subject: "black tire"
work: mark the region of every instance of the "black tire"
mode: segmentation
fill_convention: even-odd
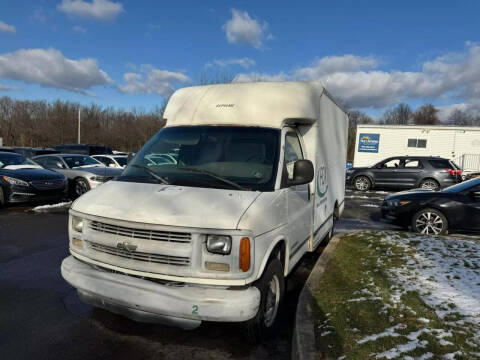
[[[83,178],[77,178],[75,181],[74,185],[73,190],[75,196],[78,197],[82,195],[90,190],[90,187],[87,180]]]
[[[3,207],[6,203],[4,195],[4,192],[2,187],[0,187],[0,207]]]
[[[412,219],[411,227],[413,232],[415,232],[427,235],[445,235],[448,231],[448,221],[444,214],[439,211],[435,209],[430,208],[426,208],[417,212]]]
[[[357,176],[354,180],[354,186],[356,190],[361,191],[367,191],[371,189],[372,185],[372,183],[370,179],[366,176],[360,175],[361,176]]]
[[[252,343],[257,344],[273,333],[278,323],[278,319],[284,296],[285,288],[284,272],[283,267],[279,259],[273,258],[268,263],[261,278],[253,285],[260,290],[261,297],[259,309],[255,317],[245,323],[245,337]],[[270,291],[272,281],[277,288],[276,294]],[[271,301],[275,301],[274,305]],[[271,314],[270,318],[267,314]]]
[[[435,191],[439,189],[440,187],[440,186],[439,182],[434,179],[432,179],[428,178],[430,179],[425,179],[420,182],[419,187],[419,188],[433,190]]]

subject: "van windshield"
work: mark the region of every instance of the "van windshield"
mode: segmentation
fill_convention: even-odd
[[[279,148],[280,130],[259,127],[219,126],[179,126],[164,128],[146,143],[127,167],[118,181],[159,182],[180,185],[213,188],[228,188],[264,191],[273,191],[277,170]]]

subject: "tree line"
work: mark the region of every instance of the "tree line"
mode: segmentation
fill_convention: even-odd
[[[95,105],[85,106],[72,102],[59,100],[52,102],[42,101],[16,100],[3,96],[0,100],[0,135],[3,139],[4,146],[50,147],[55,145],[77,143],[78,119],[78,111],[81,111],[81,142],[86,143],[107,145],[115,150],[130,151],[136,151],[165,124],[163,117],[164,106],[160,106],[149,112],[135,109],[128,111]]]
[[[81,142],[106,145],[116,150],[136,152],[146,141],[165,125],[163,114],[165,103],[148,112],[143,110],[134,109],[130,111],[121,110],[110,107],[103,107],[94,104],[87,106],[72,102],[58,100],[53,102],[24,100],[16,100],[3,96],[0,100],[0,135],[3,139],[4,146],[50,147],[55,145],[73,143],[77,143],[78,110],[81,110]],[[376,123],[394,125],[405,125],[409,124],[426,125],[437,125],[441,123],[438,117],[438,110],[432,104],[425,104],[414,111],[406,104],[402,103],[393,108],[386,110],[380,119],[375,119],[358,110],[349,110],[349,117],[348,159],[352,160],[355,152],[356,130],[358,124],[367,124]],[[480,116],[472,116],[461,110],[455,109],[442,124],[473,126],[480,126]],[[199,83],[216,83],[220,81],[206,81],[207,77]]]

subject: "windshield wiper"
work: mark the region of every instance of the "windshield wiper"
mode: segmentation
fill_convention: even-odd
[[[133,164],[130,166],[143,170],[162,183],[166,185],[170,185],[170,184],[166,179],[161,176],[158,175],[150,169],[148,167],[140,165],[134,164]]]
[[[248,189],[236,183],[209,171],[200,169],[187,167],[179,167],[178,169],[180,170],[207,175],[218,180],[241,190],[248,190]]]

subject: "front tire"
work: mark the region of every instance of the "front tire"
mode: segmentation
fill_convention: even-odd
[[[255,317],[245,323],[245,335],[249,341],[256,344],[273,332],[278,322],[278,315],[283,301],[285,289],[284,274],[283,267],[279,259],[273,258],[268,264],[261,278],[253,285],[259,289],[261,296],[259,309]]]
[[[4,188],[0,187],[0,207],[3,207],[6,203],[6,202],[3,189]]]
[[[78,197],[84,194],[90,190],[90,185],[89,185],[87,180],[83,178],[79,178],[75,181],[74,186],[74,191],[76,196]]]
[[[355,178],[354,183],[356,190],[361,191],[366,191],[370,190],[372,186],[372,182],[370,180],[367,176],[359,176]]]
[[[445,216],[439,211],[435,209],[428,208],[418,211],[413,217],[411,226],[413,231],[419,233],[427,235],[443,235],[447,233],[448,229],[448,222]]]

